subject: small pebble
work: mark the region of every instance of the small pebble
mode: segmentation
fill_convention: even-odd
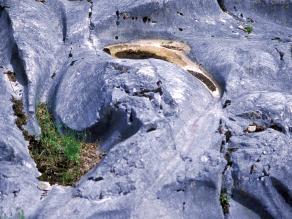
[[[40,190],[47,191],[51,190],[51,185],[48,183],[50,182],[40,181],[38,187]]]
[[[255,132],[257,127],[255,126],[257,125],[249,125],[248,128],[248,132]]]

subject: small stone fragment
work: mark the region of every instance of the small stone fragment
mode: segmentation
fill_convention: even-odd
[[[249,130],[247,131],[251,133],[256,131],[257,127],[256,125],[249,125],[247,130]]]
[[[48,183],[50,182],[40,181],[39,182],[38,189],[45,191],[50,191],[52,189],[50,184]]]

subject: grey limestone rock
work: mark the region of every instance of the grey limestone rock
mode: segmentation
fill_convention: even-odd
[[[26,218],[89,218],[93,219],[156,218],[292,218],[292,119],[292,2],[288,0],[239,1],[235,0],[122,0],[82,0],[78,1],[60,0],[0,0],[0,214],[0,218],[17,218],[22,211]],[[99,142],[106,155],[102,161],[81,178],[73,188],[53,184],[49,191],[40,190],[39,173],[34,162],[29,154],[28,143],[16,125],[11,100],[12,96],[23,99],[25,111],[29,119],[26,128],[30,134],[38,136],[41,131],[35,116],[35,106],[41,102],[47,102],[57,123],[76,131],[90,130]],[[191,47],[189,58],[203,66],[218,82],[223,92],[222,97],[214,98],[198,79],[174,64],[153,58],[145,59],[116,59],[103,51],[104,47],[111,44],[128,42],[142,39],[159,39],[181,41]],[[228,195],[228,212],[224,212],[220,202],[222,193]],[[10,82],[4,72],[15,71],[17,82]],[[256,129],[248,129],[252,124]]]

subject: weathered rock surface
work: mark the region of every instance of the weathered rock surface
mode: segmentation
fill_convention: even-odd
[[[292,2],[288,0],[237,1],[233,0],[218,1],[212,0],[128,0],[120,1],[94,0],[90,1],[48,0],[44,1],[26,0],[0,0],[0,193],[0,218],[18,218],[20,210],[24,212],[25,218],[222,218],[292,218],[292,119]],[[55,185],[42,191],[37,178],[40,174],[29,154],[28,145],[16,124],[11,101],[11,96],[23,99],[29,122],[26,128],[32,134],[39,135],[40,130],[34,115],[36,104],[47,101],[58,123],[75,130],[90,130],[100,142],[102,148],[107,154],[101,163],[84,176],[74,188]],[[141,39],[163,39],[181,41],[192,47],[189,58],[201,64],[219,83],[224,95],[219,99],[213,98],[208,91],[196,78],[176,65],[158,59],[131,60],[127,59],[115,59],[102,50],[106,45]],[[222,191],[230,197],[229,213],[224,215],[220,201]],[[10,70],[16,72],[17,82],[10,82],[4,73]],[[248,26],[253,27],[250,35],[243,29]]]

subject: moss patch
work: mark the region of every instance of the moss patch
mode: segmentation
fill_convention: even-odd
[[[246,26],[245,28],[244,26],[244,31],[249,34],[252,33],[253,29],[253,27],[251,26]]]
[[[29,141],[30,154],[35,161],[39,170],[43,174],[38,178],[41,180],[50,182],[51,184],[72,185],[83,175],[101,160],[100,156],[96,151],[96,144],[91,143],[87,143],[84,141],[79,139],[76,133],[71,132],[65,135],[60,134],[56,126],[53,121],[53,118],[45,104],[40,104],[37,108],[36,115],[40,125],[42,133],[41,134],[40,140],[37,140],[26,131],[23,127],[27,122],[26,116],[23,110],[23,101],[12,98],[14,113],[16,117],[16,124],[20,130],[22,130],[25,139]]]

